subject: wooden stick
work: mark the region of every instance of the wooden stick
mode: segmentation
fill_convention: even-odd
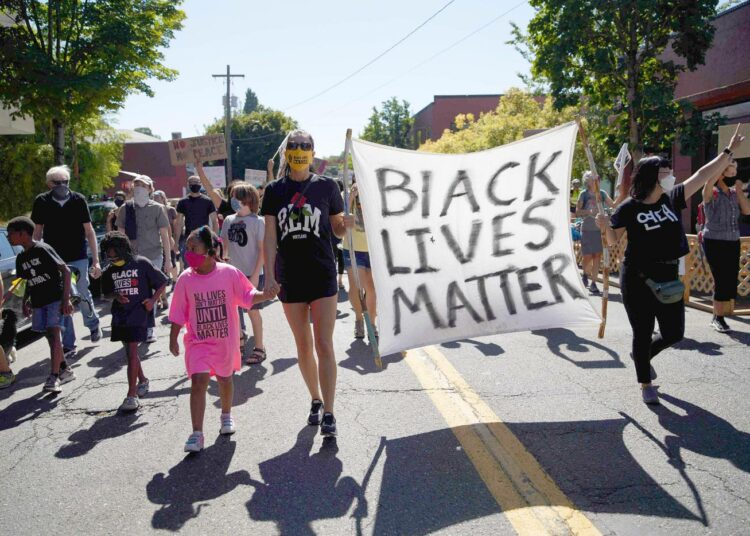
[[[379,370],[382,369],[382,362],[379,351],[377,337],[366,306],[365,293],[360,281],[352,236],[352,229],[347,229],[348,248],[351,261],[351,268],[353,273],[357,295],[359,299],[364,318],[370,344],[372,348],[376,366]],[[348,157],[350,153],[352,130],[347,128],[344,156],[343,171],[344,199],[345,203],[345,215],[350,215],[351,211],[349,179],[348,176]]]
[[[602,283],[603,287],[602,296],[602,319],[598,333],[598,338],[603,338],[605,333],[607,317],[609,285],[609,272],[610,252],[606,238],[606,232],[603,228],[601,231],[601,237],[603,249],[603,264]],[[596,177],[594,184],[594,192],[596,203],[598,214],[604,214],[604,208],[601,200],[600,185],[600,179],[586,133],[579,116],[576,120],[584,149],[589,164],[590,170]],[[595,279],[597,274],[592,274]]]

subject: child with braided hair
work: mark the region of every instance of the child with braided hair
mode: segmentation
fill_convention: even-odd
[[[239,315],[238,308],[250,309],[256,303],[272,299],[276,294],[268,290],[261,292],[257,290],[243,273],[233,266],[218,261],[223,257],[221,241],[206,225],[193,231],[187,238],[185,260],[189,267],[179,276],[174,289],[169,318],[172,323],[170,338],[170,351],[175,357],[180,354],[178,336],[183,326],[187,328],[183,340],[185,347],[185,365],[191,381],[190,407],[193,430],[185,445],[185,452],[198,452],[204,448],[203,424],[206,405],[206,392],[211,375],[217,377],[222,411],[220,433],[226,435],[235,433],[235,425],[231,413],[233,394],[233,374],[241,368]]]
[[[125,348],[127,360],[128,390],[127,396],[120,407],[120,411],[136,411],[140,406],[139,397],[143,397],[149,390],[149,381],[143,371],[138,352],[138,343],[146,341],[149,328],[154,328],[153,308],[165,291],[168,278],[146,258],[134,255],[128,238],[125,234],[116,231],[107,233],[101,243],[101,248],[110,263],[102,275],[102,294],[108,299],[112,299],[111,341],[122,341]]]

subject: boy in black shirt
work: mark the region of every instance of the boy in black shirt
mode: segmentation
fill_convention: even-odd
[[[136,411],[140,406],[139,397],[143,397],[149,390],[149,381],[143,372],[138,352],[138,343],[146,341],[148,328],[154,328],[154,318],[152,312],[156,304],[165,291],[168,278],[147,259],[133,254],[130,242],[125,234],[118,232],[111,232],[106,234],[101,243],[101,248],[109,261],[109,265],[102,275],[102,294],[112,301],[111,341],[121,341],[125,347],[127,360],[128,394],[120,407],[120,411]]]
[[[66,264],[50,245],[33,240],[34,222],[28,217],[17,217],[8,222],[7,231],[10,244],[14,246],[20,245],[25,249],[16,257],[16,274],[26,281],[24,301],[24,314],[32,316],[32,330],[45,333],[50,346],[51,358],[51,373],[42,389],[47,392],[60,393],[62,384],[75,379],[73,371],[69,369],[64,358],[61,335],[64,316],[73,314],[73,307],[70,300],[71,286],[71,274]]]

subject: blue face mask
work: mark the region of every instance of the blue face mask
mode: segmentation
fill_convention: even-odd
[[[242,210],[243,206],[241,202],[237,199],[233,197],[232,197],[230,201],[230,205],[232,209],[236,212],[240,212]]]

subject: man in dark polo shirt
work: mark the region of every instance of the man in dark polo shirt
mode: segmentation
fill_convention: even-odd
[[[185,243],[186,238],[192,231],[207,224],[218,236],[219,230],[216,210],[214,204],[209,197],[201,193],[202,186],[200,177],[195,175],[188,178],[188,195],[179,201],[176,208],[178,215],[178,222],[177,226],[181,233],[178,241],[180,249],[180,255],[184,265]]]
[[[86,250],[86,240],[91,251],[93,262],[91,269],[91,277],[98,278],[101,274],[96,237],[85,196],[70,190],[70,169],[66,166],[57,166],[49,169],[46,175],[46,181],[49,191],[39,195],[34,200],[31,218],[35,222],[34,240],[42,240],[51,246],[68,266],[76,268],[79,273],[76,285],[78,293],[81,297],[80,307],[85,326],[90,330],[92,343],[99,341],[102,335],[97,314],[92,306],[93,302],[89,288],[89,268]],[[75,350],[76,337],[71,316],[65,316],[64,321],[63,346],[67,354]]]

